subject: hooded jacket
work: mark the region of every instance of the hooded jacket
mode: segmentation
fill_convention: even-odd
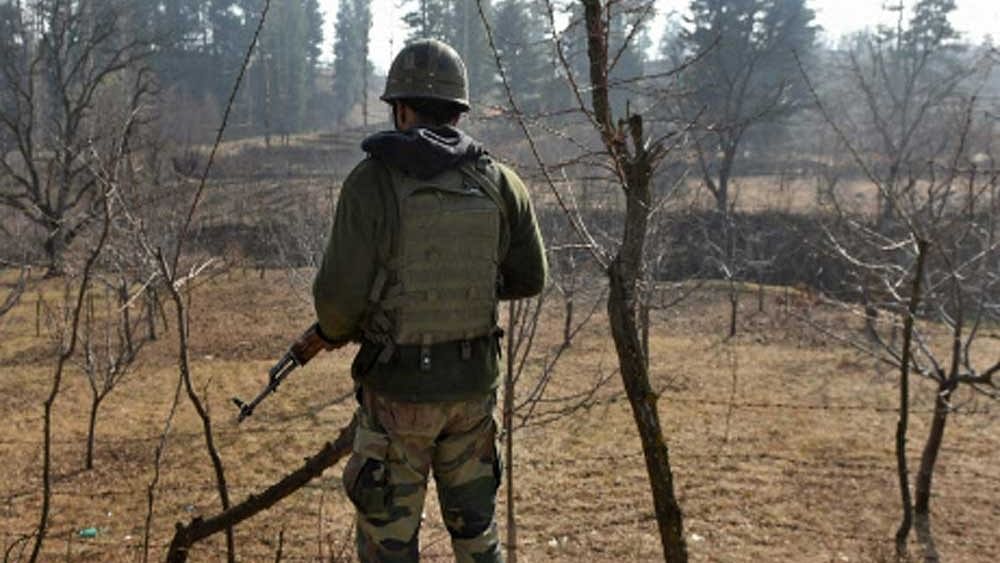
[[[369,154],[347,177],[340,192],[333,224],[324,255],[313,285],[314,304],[322,334],[331,340],[358,340],[362,344],[352,366],[352,376],[360,383],[397,400],[421,402],[468,399],[494,390],[499,383],[498,342],[491,336],[472,341],[472,354],[463,358],[460,343],[445,342],[433,346],[434,367],[430,372],[419,371],[419,349],[399,345],[388,363],[376,362],[382,347],[360,337],[360,323],[368,308],[372,285],[379,266],[379,247],[396,232],[398,216],[389,166],[420,179],[428,179],[467,160],[476,160],[487,154],[482,146],[459,129],[452,127],[425,128],[417,127],[404,132],[390,131],[374,134],[363,141],[362,149]],[[499,170],[499,187],[509,224],[510,240],[507,253],[501,260],[499,270],[503,283],[498,291],[501,299],[523,298],[539,294],[544,287],[547,275],[545,253],[536,218],[526,188],[516,173],[504,165],[493,163]]]

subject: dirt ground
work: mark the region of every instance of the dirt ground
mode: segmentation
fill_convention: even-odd
[[[724,340],[728,312],[722,296],[703,290],[678,307],[655,314],[650,348],[654,384],[662,393],[659,405],[693,561],[754,561],[835,562],[887,560],[900,514],[893,448],[897,387],[895,374],[815,330],[807,318],[849,334],[858,320],[835,306],[768,291],[761,314],[752,295],[744,298],[739,337]],[[573,402],[558,400],[587,390],[595,381],[613,375],[588,403],[542,425],[529,423],[514,434],[515,491],[519,562],[662,561],[643,460],[603,319],[599,313],[561,358],[548,391],[550,410]],[[298,372],[246,422],[237,426],[231,396],[253,397],[264,384],[266,371],[293,338],[312,321],[309,305],[285,272],[271,271],[264,280],[237,271],[206,282],[192,293],[193,375],[198,391],[208,399],[232,497],[236,502],[277,480],[335,436],[353,410],[348,370],[352,349],[328,353]],[[51,526],[44,561],[139,561],[155,450],[178,382],[174,319],[168,314],[168,333],[143,352],[134,373],[106,399],[99,419],[95,469],[82,471],[90,390],[78,366],[70,366],[54,410],[54,488]],[[51,384],[54,362],[51,324],[43,321],[36,337],[36,303],[39,292],[52,304],[60,294],[58,284],[34,286],[19,306],[0,321],[0,419],[4,421],[0,450],[5,468],[0,477],[0,539],[15,557],[25,546],[17,539],[35,528],[39,514],[42,404]],[[951,417],[934,482],[933,531],[943,561],[955,562],[1000,561],[1000,422],[996,407],[963,392],[955,402],[963,407]],[[236,528],[238,552],[241,561],[273,561],[280,541],[284,561],[352,561],[351,511],[339,484],[340,465],[271,510]],[[191,405],[183,397],[166,446],[153,513],[152,560],[161,560],[175,523],[219,511],[219,502],[200,426]],[[554,297],[545,311],[542,330],[518,393],[525,394],[556,345],[561,329],[560,309]],[[915,383],[909,460],[914,473],[926,432],[933,390],[926,381]],[[425,560],[450,560],[450,547],[433,499],[427,507],[421,540]],[[224,542],[220,536],[197,546],[191,561],[224,561]],[[989,335],[981,352],[984,362],[1000,353],[1000,335]],[[82,538],[79,531],[97,527],[97,537]],[[497,513],[504,529],[506,501]]]

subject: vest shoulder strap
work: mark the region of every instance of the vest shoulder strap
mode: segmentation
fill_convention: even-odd
[[[499,210],[501,221],[500,248],[499,257],[501,261],[506,257],[510,243],[510,218],[506,203],[501,193],[499,177],[502,172],[486,157],[482,157],[476,161],[465,161],[460,167],[462,173],[473,179],[476,183],[493,202]]]

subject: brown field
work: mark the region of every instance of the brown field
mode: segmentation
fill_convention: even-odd
[[[876,561],[887,558],[899,513],[893,451],[895,376],[810,328],[800,316],[851,326],[856,320],[834,306],[815,304],[793,293],[789,309],[782,289],[767,292],[764,313],[756,313],[756,299],[746,296],[740,336],[728,342],[721,339],[727,320],[724,299],[709,289],[654,317],[651,364],[656,387],[664,390],[660,404],[693,561]],[[300,371],[247,422],[237,427],[230,396],[253,397],[264,381],[266,371],[292,337],[311,322],[309,303],[294,293],[285,272],[271,271],[264,281],[237,271],[205,283],[193,292],[193,370],[197,388],[208,397],[233,499],[237,501],[279,478],[336,435],[351,414],[350,350],[327,354]],[[617,377],[598,393],[599,400],[547,425],[526,427],[515,433],[515,483],[521,561],[655,561],[661,557],[639,445]],[[78,367],[69,369],[55,409],[55,475],[52,520],[44,561],[136,561],[139,557],[154,450],[178,379],[172,316],[168,335],[143,352],[135,373],[105,401],[99,423],[95,470],[82,472],[89,389]],[[5,547],[35,526],[40,498],[41,405],[51,383],[54,350],[47,337],[35,338],[35,303],[40,292],[50,303],[59,297],[58,284],[36,284],[20,306],[0,321],[0,370],[4,391],[0,407],[6,430],[0,441],[5,470],[0,478],[0,537]],[[950,421],[936,479],[932,509],[937,545],[945,561],[1000,560],[1000,480],[1000,429],[997,412],[984,405],[968,405]],[[236,529],[241,561],[272,561],[282,529],[284,561],[350,560],[351,511],[339,485],[339,466],[281,504]],[[156,503],[152,558],[161,559],[175,522],[215,513],[219,506],[209,461],[193,408],[183,399],[167,448]],[[595,317],[561,362],[549,396],[567,396],[614,370],[615,360],[603,318]],[[447,537],[433,500],[427,507],[422,538],[426,560],[450,560]],[[932,398],[929,384],[916,384],[910,459],[915,468]],[[532,379],[557,339],[560,316],[553,300],[526,377]],[[196,548],[191,561],[224,561],[224,543],[220,536]],[[982,352],[997,355],[1000,339],[994,334]],[[97,538],[79,538],[79,529],[97,526]]]

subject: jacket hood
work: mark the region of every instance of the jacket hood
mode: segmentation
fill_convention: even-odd
[[[405,131],[384,131],[371,135],[362,142],[361,148],[375,158],[398,168],[408,175],[424,180],[433,177],[447,169],[460,165],[465,160],[476,160],[486,152],[480,144],[467,134],[452,126],[431,127],[415,127]]]

